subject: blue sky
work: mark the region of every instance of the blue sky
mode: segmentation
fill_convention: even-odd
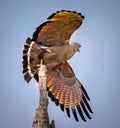
[[[120,126],[120,98],[119,100],[120,94],[119,92],[120,88],[120,24],[120,1],[116,0],[101,0],[99,1],[93,0],[29,0],[20,1],[14,0],[1,0],[0,3],[0,59],[0,67],[0,128],[6,128],[10,127],[17,128],[28,128],[32,127],[32,119],[34,115],[35,110],[38,105],[39,97],[38,86],[34,79],[27,85],[24,81],[22,73],[22,49],[24,44],[27,37],[31,37],[37,26],[44,22],[48,16],[57,11],[63,9],[71,10],[75,11],[80,12],[85,16],[85,19],[80,29],[79,29],[72,35],[71,40],[72,41],[80,42],[81,46],[81,51],[74,56],[70,61],[72,67],[77,77],[82,83],[86,89],[90,96],[91,100],[90,104],[94,112],[92,115],[92,120],[87,120],[86,123],[81,120],[78,122],[74,121],[73,116],[71,119],[67,118],[66,113],[64,113],[49,100],[49,116],[50,120],[55,120],[56,128],[66,127],[73,128],[73,127],[78,128],[119,128]]]

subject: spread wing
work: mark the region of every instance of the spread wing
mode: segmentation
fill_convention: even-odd
[[[66,43],[68,43],[71,36],[74,31],[78,28],[79,28],[82,23],[82,22],[84,18],[81,13],[78,13],[74,11],[70,11],[62,10],[63,11],[59,11],[55,13],[48,17],[48,21],[45,22],[38,27],[34,33],[33,36],[32,40],[36,42],[40,43],[40,45],[47,46],[60,45]]]
[[[67,114],[69,118],[70,116],[70,107],[71,109],[73,114],[76,120],[77,121],[78,121],[77,110],[81,118],[85,121],[86,121],[84,114],[90,119],[91,119],[90,114],[88,113],[92,113],[91,107],[90,106],[88,102],[90,100],[88,95],[82,84],[78,81],[72,69],[68,63],[67,61],[66,63],[58,65],[51,70],[50,69],[47,73],[47,80],[48,96],[52,99],[50,100],[54,101],[57,106],[60,105],[61,110],[62,110],[63,112],[65,107],[66,111]],[[34,76],[37,81],[38,81],[38,77],[37,74]]]
[[[40,62],[40,59],[42,59],[46,51],[40,47],[41,45],[46,46],[54,46],[61,45],[67,43],[69,43],[69,40],[73,32],[81,25],[84,18],[81,14],[76,12],[68,11],[63,10],[53,14],[52,15],[48,17],[48,21],[47,21],[38,27],[36,31],[34,32],[32,40],[28,38],[25,45],[24,44],[23,55],[23,62],[22,60],[24,78],[28,83],[33,76],[38,82],[38,77],[37,73]],[[69,62],[66,62],[59,64],[47,72],[47,84],[48,94],[50,98],[54,101],[56,105],[60,105],[61,110],[64,111],[65,108],[67,114],[69,118],[70,116],[70,108],[76,120],[78,121],[77,111],[83,120],[86,121],[85,116],[85,115],[89,118],[91,118],[89,114],[93,112],[92,111],[89,104],[89,97],[86,91],[82,85],[77,79],[71,67],[68,63]],[[53,61],[55,60],[51,60],[51,62]]]

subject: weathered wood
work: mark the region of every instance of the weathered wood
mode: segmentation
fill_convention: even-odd
[[[40,67],[39,72],[38,70],[39,82],[39,90],[40,94],[39,105],[35,112],[35,115],[33,119],[32,128],[55,128],[54,121],[52,121],[51,125],[49,122],[48,109],[47,111],[48,105],[48,99],[47,95],[46,82],[46,70],[47,72],[46,66],[41,64]]]

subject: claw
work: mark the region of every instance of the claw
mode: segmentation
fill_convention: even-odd
[[[51,50],[47,49],[46,50],[47,52],[52,53],[53,53]]]

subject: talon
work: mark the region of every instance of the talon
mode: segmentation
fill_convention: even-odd
[[[41,67],[39,66],[43,65],[43,59],[40,59],[40,64],[37,64],[37,67]]]
[[[45,50],[50,53],[54,53],[50,50],[49,49]]]
[[[40,60],[40,65],[43,65],[43,59]]]

